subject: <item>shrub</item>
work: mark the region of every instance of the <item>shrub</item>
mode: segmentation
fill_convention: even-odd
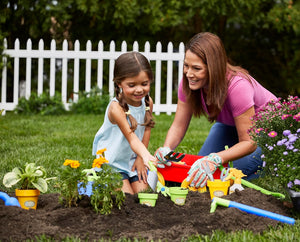
[[[270,101],[266,106],[253,117],[253,125],[249,131],[252,138],[262,149],[263,166],[266,173],[279,180],[279,183],[284,187],[290,188],[296,191],[300,191],[300,130],[299,126],[300,118],[300,98],[289,96],[287,100],[283,100],[279,99]]]
[[[87,92],[83,91],[79,93],[79,97],[78,102],[74,102],[70,107],[70,111],[74,113],[89,114],[103,114],[105,111],[110,99],[109,95],[104,93],[96,86],[89,92]]]
[[[53,115],[59,115],[65,113],[66,111],[63,104],[61,100],[61,95],[58,93],[54,93],[56,94],[52,97],[51,98],[48,94],[44,93],[39,96],[34,93],[33,92],[28,100],[24,97],[20,98],[17,107],[15,108],[15,112],[19,114],[32,114]]]

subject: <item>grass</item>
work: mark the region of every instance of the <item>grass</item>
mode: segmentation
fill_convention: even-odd
[[[6,116],[0,116],[0,152],[1,156],[0,169],[0,191],[13,192],[13,189],[8,189],[4,187],[2,181],[4,174],[16,166],[20,166],[26,162],[34,162],[45,167],[50,176],[55,176],[56,168],[61,166],[66,158],[80,160],[92,160],[92,144],[94,136],[101,125],[103,121],[103,115],[74,115],[48,116],[34,115],[30,116],[16,115],[8,112]],[[299,241],[300,235],[300,225],[299,214],[294,214],[297,219],[295,226],[283,225],[276,228],[271,228],[261,234],[254,234],[250,231],[241,231],[234,233],[225,233],[222,231],[216,231],[210,236],[205,235],[192,236],[187,240],[192,241]],[[199,119],[192,119],[190,126],[177,151],[192,154],[197,154],[205,139],[211,126],[205,118]],[[166,134],[174,118],[174,114],[170,116],[163,114],[155,117],[156,125],[154,129],[152,129],[149,147],[149,152],[154,153],[157,148],[163,145]],[[278,191],[278,187],[267,179],[258,179],[257,182],[262,186],[269,190]],[[56,192],[54,186],[50,186],[48,193]],[[50,240],[40,237],[40,241]]]

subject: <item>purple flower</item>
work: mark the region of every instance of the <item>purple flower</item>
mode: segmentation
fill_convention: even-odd
[[[299,179],[295,179],[294,182],[295,185],[300,185],[300,180]]]
[[[287,185],[288,188],[292,188],[293,184],[294,183],[290,181]]]
[[[291,133],[291,131],[289,130],[284,130],[283,133],[284,136],[289,136]]]
[[[277,146],[282,146],[284,144],[282,140],[280,140],[277,142]]]
[[[288,152],[286,151],[282,153],[284,154],[282,155],[288,155]]]
[[[264,160],[262,166],[265,167],[266,166],[266,162]]]
[[[293,142],[292,143],[296,141],[298,138],[298,137],[292,134],[293,135],[289,135],[289,142]]]
[[[298,152],[299,149],[295,148],[294,150],[293,148],[293,152]]]

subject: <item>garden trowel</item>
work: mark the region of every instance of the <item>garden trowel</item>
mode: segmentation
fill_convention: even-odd
[[[156,192],[156,188],[158,180],[157,169],[151,161],[149,161],[150,170],[149,170],[147,178],[147,182],[153,191]]]

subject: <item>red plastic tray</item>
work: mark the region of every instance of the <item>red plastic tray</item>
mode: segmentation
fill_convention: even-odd
[[[185,157],[179,162],[172,162],[171,166],[165,166],[165,168],[157,168],[157,169],[162,175],[163,176],[165,181],[168,181],[182,183],[183,180],[188,176],[188,172],[195,161],[203,157],[204,156],[185,154]],[[220,176],[221,172],[218,168],[213,175],[214,179],[220,179]],[[177,157],[180,156],[179,154]]]

